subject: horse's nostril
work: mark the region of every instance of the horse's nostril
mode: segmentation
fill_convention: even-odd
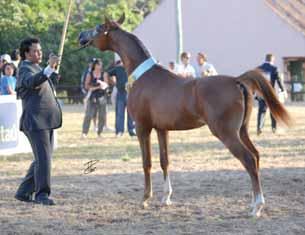
[[[87,38],[85,33],[83,32],[81,32],[78,37],[78,40],[80,45],[84,45],[88,43],[89,40]]]

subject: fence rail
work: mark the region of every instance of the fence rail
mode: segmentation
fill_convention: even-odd
[[[57,97],[65,102],[72,104],[84,103],[83,102],[84,95],[82,92],[80,86],[74,85],[60,85],[59,87],[58,85],[56,89],[57,93]],[[305,81],[285,81],[285,86],[288,93],[290,97],[291,101],[304,101],[305,99]]]

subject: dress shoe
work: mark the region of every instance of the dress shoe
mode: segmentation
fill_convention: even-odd
[[[47,206],[51,206],[56,204],[55,203],[53,200],[46,197],[41,197],[43,198],[37,198],[33,201],[35,202],[33,203],[45,205]]]
[[[22,195],[20,194],[16,194],[15,196],[15,200],[16,199],[23,202],[33,202],[32,197],[32,195],[30,194],[26,194]]]

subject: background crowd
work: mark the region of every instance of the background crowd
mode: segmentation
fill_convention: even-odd
[[[120,60],[114,63],[106,70],[101,59],[97,58],[93,58],[88,61],[88,64],[83,73],[80,80],[80,89],[85,108],[85,113],[82,128],[82,138],[86,138],[89,131],[91,122],[93,122],[93,129],[100,138],[103,131],[114,131],[117,137],[122,136],[125,130],[125,120],[127,120],[127,129],[130,136],[135,136],[135,126],[133,121],[127,111],[127,103],[128,93],[126,88],[128,83],[128,76]],[[191,65],[191,54],[188,52],[182,52],[180,58],[180,63],[170,62],[167,67],[170,71],[186,79],[194,79],[205,78],[210,76],[214,76],[218,74],[213,64],[208,61],[206,53],[198,52],[196,56],[196,65]],[[17,49],[10,54],[3,54],[0,58],[0,95],[15,95],[16,81],[18,66],[20,62],[19,50]],[[265,77],[270,83],[274,89],[277,84],[281,100],[283,100],[287,95],[277,69],[274,65],[275,57],[271,54],[267,54],[264,63],[258,67],[264,72]],[[261,134],[264,123],[264,119],[267,108],[265,102],[261,97],[257,97],[258,104],[257,129],[257,135]],[[115,108],[115,125],[114,130],[107,125],[107,104],[112,104]],[[273,132],[276,132],[276,123],[271,114],[271,124]]]

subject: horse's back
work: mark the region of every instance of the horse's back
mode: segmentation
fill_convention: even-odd
[[[199,79],[196,85],[197,89],[197,99],[200,108],[199,111],[205,118],[210,127],[217,126],[221,126],[230,120],[233,122],[232,126],[237,126],[241,125],[244,115],[244,108],[245,102],[242,91],[236,82],[235,77],[218,75],[216,76]]]

